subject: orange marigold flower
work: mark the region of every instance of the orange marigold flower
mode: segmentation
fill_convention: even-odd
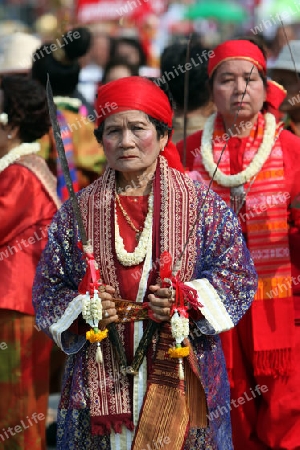
[[[189,355],[189,347],[173,347],[168,350],[168,353],[171,358],[181,358],[185,357]]]
[[[108,329],[106,328],[105,330],[101,331],[99,330],[95,332],[92,328],[91,330],[86,332],[86,339],[92,343],[99,342],[100,342],[107,337],[108,333]]]

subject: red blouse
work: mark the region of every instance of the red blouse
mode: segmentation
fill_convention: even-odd
[[[123,267],[116,259],[116,268],[119,279],[120,293],[122,298],[128,300],[135,301],[137,295],[140,277],[143,269],[143,262],[136,266]],[[119,196],[120,201],[123,208],[136,228],[139,229],[141,225],[143,227],[148,210],[148,196]],[[129,252],[133,252],[137,244],[136,237],[136,233],[127,222],[118,205],[117,206],[117,217],[121,236],[123,239],[125,249]]]
[[[27,314],[34,315],[34,310],[32,304],[32,287],[37,264],[47,240],[47,229],[57,208],[39,180],[29,169],[18,164],[13,164],[0,173],[0,308],[14,310]]]

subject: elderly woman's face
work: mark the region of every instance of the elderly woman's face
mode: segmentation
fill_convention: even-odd
[[[135,110],[129,110],[112,115],[105,120],[103,135],[102,140],[104,150],[109,166],[117,171],[125,173],[140,173],[149,168],[154,167],[160,151],[167,143],[167,136],[158,139],[156,128],[149,120],[147,115],[143,112]]]
[[[266,98],[266,91],[262,80],[256,67],[251,62],[244,60],[229,60],[222,63],[218,68],[215,75],[213,83],[213,99],[218,110],[225,119],[232,122],[236,119],[237,111],[239,111],[238,120],[250,120],[254,118],[261,109]],[[248,85],[246,83],[249,78]]]

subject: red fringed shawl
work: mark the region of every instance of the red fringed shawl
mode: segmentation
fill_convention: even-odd
[[[155,262],[162,252],[169,250],[175,265],[189,235],[189,243],[185,250],[179,272],[180,280],[189,281],[193,273],[196,255],[195,245],[196,233],[193,226],[197,205],[196,191],[192,181],[187,177],[174,170],[170,170],[165,159],[160,156],[154,182],[153,252],[152,261]],[[169,324],[165,324],[158,344],[162,346],[162,352],[157,351],[161,358],[157,356],[152,367],[152,377],[144,400],[148,406],[144,408],[145,414],[141,413],[135,439],[134,449],[146,448],[147,442],[152,442],[157,434],[162,436],[168,434],[183,443],[189,427],[189,414],[187,403],[192,396],[184,396],[184,383],[174,376],[178,369],[177,362],[170,358],[166,363],[164,350],[169,348],[173,341]],[[130,399],[130,384],[127,376],[121,373],[109,340],[105,339],[102,344],[105,364],[98,366],[95,361],[95,349],[92,345],[89,349],[88,368],[89,377],[91,426],[93,435],[109,433],[111,429],[118,433],[123,425],[132,430],[132,407]],[[122,293],[118,276],[114,246],[114,214],[115,172],[108,168],[101,179],[94,184],[91,192],[87,191],[80,199],[80,204],[88,237],[93,244],[95,255],[99,265],[104,282],[115,287],[117,297]],[[189,375],[191,391],[200,403],[200,394],[205,406],[205,399],[198,372],[194,373],[195,365],[191,364]],[[157,403],[169,404],[174,413],[163,420],[157,414]],[[156,283],[158,275],[156,264],[152,264],[146,281],[147,285]],[[123,324],[117,324],[122,341],[126,343],[126,336]],[[176,220],[177,214],[186,217],[185,222]],[[201,409],[198,414],[202,421],[207,418]],[[158,375],[163,361],[164,377]],[[139,298],[140,302],[146,299]]]

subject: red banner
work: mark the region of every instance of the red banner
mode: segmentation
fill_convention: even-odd
[[[161,14],[166,8],[166,0],[126,0],[128,1],[120,0],[77,0],[77,5],[76,9],[77,13],[77,21],[82,24],[101,21],[119,20],[123,17],[132,18],[134,19],[140,17],[145,14],[152,12],[156,14]]]

